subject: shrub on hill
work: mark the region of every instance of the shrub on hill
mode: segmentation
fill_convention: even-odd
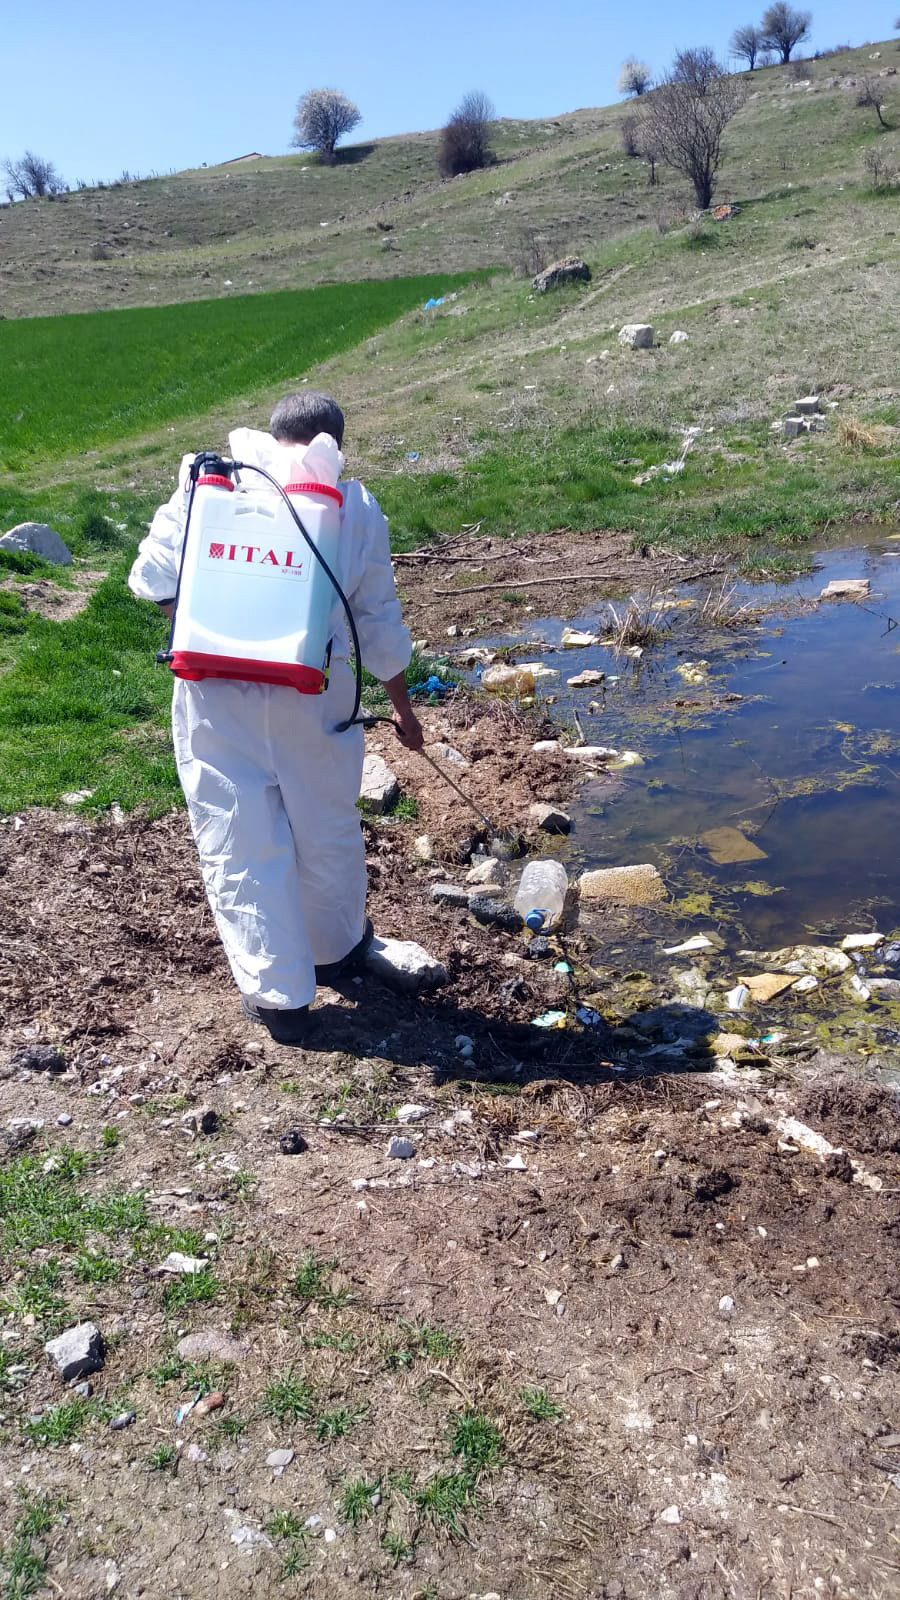
[[[452,177],[492,165],[496,159],[490,147],[491,128],[495,118],[495,110],[488,96],[482,92],[474,91],[466,94],[441,132],[438,161],[441,176]]]

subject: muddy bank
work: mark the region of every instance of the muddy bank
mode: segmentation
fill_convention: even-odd
[[[574,617],[591,607],[600,597],[628,595],[633,590],[725,573],[728,561],[722,554],[701,555],[690,561],[641,545],[636,551],[630,535],[606,529],[580,535],[561,530],[554,534],[508,539],[463,536],[428,550],[394,556],[398,587],[410,627],[434,644],[440,644],[449,626],[481,632],[500,631],[521,622],[528,615]]]

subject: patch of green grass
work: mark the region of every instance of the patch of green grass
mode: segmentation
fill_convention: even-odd
[[[20,1317],[33,1316],[46,1328],[57,1328],[65,1314],[65,1302],[59,1291],[61,1282],[59,1261],[52,1257],[26,1273],[21,1282],[11,1284],[0,1298],[0,1308]]]
[[[209,1268],[197,1272],[181,1274],[165,1287],[162,1298],[163,1308],[170,1314],[178,1312],[191,1305],[207,1303],[216,1298],[220,1288],[219,1280]]]
[[[25,1436],[34,1443],[46,1445],[63,1445],[79,1440],[90,1423],[103,1415],[104,1409],[99,1402],[79,1396],[73,1397],[47,1409],[39,1419],[25,1421],[24,1428]]]
[[[0,359],[5,379],[0,424],[3,446],[1,465],[14,470],[37,453],[52,456],[123,438],[221,404],[232,396],[257,393],[357,343],[431,295],[468,279],[422,277],[353,283],[130,310],[94,313],[62,318],[11,319],[0,325]]]
[[[280,1510],[273,1513],[263,1525],[263,1531],[273,1538],[278,1539],[306,1539],[306,1531],[303,1521],[292,1511]]]
[[[333,1410],[321,1412],[315,1421],[315,1433],[318,1440],[323,1443],[343,1438],[365,1415],[366,1407],[340,1407]]]
[[[445,1329],[434,1327],[426,1322],[412,1322],[400,1321],[397,1332],[387,1335],[383,1345],[385,1360],[388,1367],[394,1369],[411,1366],[417,1359],[428,1359],[438,1361],[452,1361],[458,1354],[462,1344],[461,1338]]]
[[[218,1447],[223,1441],[234,1442],[240,1438],[248,1427],[248,1422],[237,1414],[233,1413],[218,1420],[211,1431],[211,1440]]]
[[[334,1290],[331,1286],[332,1275],[338,1264],[337,1259],[318,1260],[313,1252],[309,1251],[298,1266],[290,1282],[290,1293],[307,1303],[315,1303],[324,1307],[342,1307],[352,1298],[348,1290]]]
[[[150,1471],[161,1472],[173,1468],[176,1460],[176,1450],[174,1445],[165,1443],[160,1445],[147,1455],[147,1466]]]
[[[537,1421],[564,1421],[564,1413],[561,1407],[552,1400],[546,1390],[541,1388],[526,1386],[520,1392],[519,1398],[528,1416]]]
[[[122,1265],[106,1254],[84,1251],[77,1256],[73,1265],[74,1276],[81,1282],[103,1284],[119,1281],[122,1275]]]
[[[344,1354],[354,1353],[358,1349],[359,1342],[355,1334],[349,1331],[340,1331],[336,1332],[326,1332],[306,1333],[302,1334],[302,1343],[306,1348],[315,1349],[331,1349]]]
[[[266,1414],[274,1417],[281,1423],[296,1420],[309,1421],[315,1413],[314,1395],[310,1384],[290,1369],[285,1375],[272,1381],[266,1388],[263,1399],[263,1408]]]
[[[30,1496],[24,1493],[21,1497],[22,1508],[14,1526],[12,1540],[0,1553],[0,1595],[3,1600],[26,1600],[44,1589],[47,1564],[47,1552],[40,1547],[35,1547],[34,1541],[51,1531],[65,1502],[60,1498],[44,1495]]]
[[[102,1129],[101,1138],[101,1143],[104,1149],[116,1149],[120,1141],[120,1130],[114,1126],[108,1125]]]
[[[400,794],[390,806],[385,807],[383,815],[400,821],[417,819],[419,812],[418,803],[414,796]]]
[[[157,1390],[167,1384],[181,1377],[183,1368],[182,1360],[173,1349],[155,1367],[148,1369],[147,1376]]]
[[[465,1532],[464,1513],[473,1507],[475,1500],[476,1484],[472,1476],[464,1471],[435,1473],[415,1494],[414,1502],[421,1516],[437,1527],[442,1527],[456,1537],[463,1537]]]
[[[382,1538],[382,1547],[392,1560],[394,1567],[411,1560],[414,1555],[414,1547],[400,1532],[390,1531]]]
[[[501,1433],[495,1423],[482,1414],[467,1409],[454,1420],[450,1432],[450,1445],[452,1454],[465,1462],[470,1475],[476,1476],[483,1471],[500,1463],[503,1453],[503,1442]]]
[[[339,1503],[342,1516],[351,1526],[355,1527],[372,1516],[374,1512],[373,1498],[380,1489],[380,1479],[368,1480],[362,1476],[345,1484],[340,1494]]]

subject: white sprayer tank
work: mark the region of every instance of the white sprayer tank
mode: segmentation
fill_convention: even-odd
[[[216,678],[284,685],[308,694],[325,690],[335,589],[276,490],[248,468],[240,473],[239,487],[229,477],[214,473],[198,476],[187,535],[171,647],[171,671],[190,681]],[[313,543],[339,581],[342,494],[337,488],[344,460],[332,436],[320,434],[307,446],[285,447],[279,477]]]

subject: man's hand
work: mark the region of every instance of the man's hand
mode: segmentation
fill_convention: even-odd
[[[420,750],[424,743],[424,733],[410,703],[405,674],[401,672],[391,679],[384,681],[384,686],[392,705],[394,716],[394,727],[398,738],[405,747],[413,751]]]
[[[405,748],[414,751],[422,749],[424,742],[424,731],[411,706],[407,705],[403,710],[396,710],[393,721],[395,730],[398,738]]]

